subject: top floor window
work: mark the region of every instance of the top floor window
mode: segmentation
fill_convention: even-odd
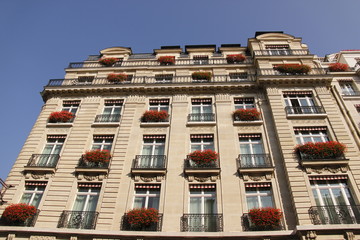
[[[250,109],[255,108],[254,98],[235,98],[234,101],[235,109]]]
[[[209,64],[209,57],[206,55],[195,55],[194,57],[193,55],[194,63],[195,64],[200,65],[204,65]]]
[[[149,102],[149,110],[161,111],[165,111],[168,112],[169,110],[169,99],[150,99]]]
[[[266,45],[265,47],[269,55],[290,55],[289,45],[285,44],[281,45]]]
[[[63,106],[62,111],[67,111],[73,113],[75,116],[76,114],[76,113],[80,104],[80,101],[78,100],[74,100],[76,101],[63,101]]]

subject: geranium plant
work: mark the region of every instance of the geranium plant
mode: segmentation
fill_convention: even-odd
[[[73,113],[66,111],[60,111],[58,112],[52,112],[49,117],[48,120],[51,124],[52,123],[65,122],[69,122],[71,120],[75,117]]]
[[[13,204],[6,207],[3,213],[1,218],[7,223],[13,225],[20,225],[25,223],[25,221],[35,216],[37,212],[37,210],[35,206],[30,205],[22,203],[17,203],[19,204]]]
[[[200,151],[202,150],[197,150],[189,154],[189,159],[198,166],[207,166],[212,165],[216,163],[218,159],[218,153],[210,149],[207,149],[207,150]]]
[[[252,121],[259,120],[260,118],[260,113],[257,109],[253,108],[249,109],[237,109],[237,110],[233,112],[233,116],[235,121]]]
[[[228,63],[237,63],[242,62],[247,58],[244,55],[240,54],[233,54],[231,55],[227,55],[226,59]]]
[[[108,74],[107,78],[109,82],[122,82],[127,80],[128,76],[129,75],[122,73],[117,73],[119,74],[112,73],[114,74]]]
[[[163,122],[168,120],[169,115],[167,111],[161,110],[163,111],[149,110],[144,113],[141,119],[142,122]]]
[[[334,63],[330,64],[328,68],[329,68],[329,71],[334,72],[344,72],[348,70],[349,68],[350,67],[346,64],[342,63]]]
[[[139,228],[139,229],[147,227],[154,223],[157,223],[159,220],[159,213],[157,209],[153,208],[136,208],[127,212],[126,215],[128,223],[130,224],[132,228]]]
[[[282,212],[278,209],[270,207],[265,207],[267,208],[255,208],[250,210],[248,214],[250,219],[251,223],[253,223],[256,230],[272,230],[277,228],[280,227],[281,223],[282,216],[283,216]]]
[[[346,149],[345,145],[336,141],[329,141],[327,142],[318,142],[314,143],[310,142],[300,145],[295,146],[295,152],[299,153],[303,159],[333,159],[342,156]]]
[[[83,159],[88,162],[93,163],[108,163],[110,160],[111,156],[109,151],[108,150],[104,150],[96,149],[97,150],[92,150],[88,151],[83,155]]]
[[[210,80],[212,76],[211,72],[195,72],[193,73],[192,74],[192,79],[195,80],[208,80],[208,81]]]
[[[109,57],[107,58],[103,58],[99,59],[99,61],[98,62],[106,66],[111,66],[116,62],[120,60],[117,58]]]
[[[298,74],[305,74],[311,71],[311,67],[307,65],[303,64],[280,64],[275,66],[274,65],[273,69],[278,71],[281,73]]]
[[[175,62],[175,57],[173,56],[162,56],[158,58],[158,62],[159,61],[161,65],[173,65]]]

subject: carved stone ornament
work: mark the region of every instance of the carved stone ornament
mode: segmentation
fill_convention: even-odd
[[[348,231],[346,232],[345,233],[345,239],[348,240],[355,240],[355,234],[352,232]]]
[[[187,102],[187,100],[188,96],[184,94],[185,95],[174,95],[173,100],[173,102]]]
[[[162,133],[166,134],[167,132],[167,128],[161,127],[163,128],[159,127],[151,127],[153,128],[145,129],[144,128],[143,133],[148,134],[150,134],[157,133],[155,134]]]
[[[309,124],[313,125],[318,124],[326,124],[326,121],[324,120],[316,120],[306,119],[303,119],[299,120],[292,120],[293,125],[294,124],[299,125],[299,127],[304,126],[309,126]]]
[[[76,236],[72,236],[71,235],[70,240],[77,240],[77,237]]]
[[[261,132],[261,126],[240,126],[238,127],[237,128],[238,132],[244,133],[248,133]]]
[[[260,181],[265,179],[265,176],[257,176],[249,175],[249,179],[253,181]]]
[[[31,235],[30,240],[54,240],[57,238],[54,236],[32,236]]]
[[[29,179],[31,178],[35,180],[42,179],[48,179],[54,175],[55,174],[45,173],[41,173],[27,172],[25,175],[25,179]]]
[[[348,171],[348,167],[346,166],[327,166],[320,168],[310,167],[306,167],[305,170],[307,174],[315,173],[317,174],[326,173],[324,172],[335,173],[333,174],[341,172],[342,173],[346,173]]]
[[[146,96],[134,95],[130,95],[129,97],[128,95],[127,102],[128,103],[145,103],[146,98],[144,97]]]
[[[316,240],[317,236],[316,231],[307,231],[306,238],[308,240]]]
[[[197,133],[207,133],[214,132],[214,127],[192,127],[192,131],[196,132]]]
[[[225,93],[226,94],[220,93],[222,94],[216,94],[216,102],[227,101],[225,102],[231,101],[231,99],[230,95]]]
[[[15,234],[8,234],[6,239],[9,240],[14,240],[15,238]]]
[[[160,182],[165,179],[165,176],[164,175],[152,176],[148,176],[134,175],[134,177],[133,177],[135,182]]]

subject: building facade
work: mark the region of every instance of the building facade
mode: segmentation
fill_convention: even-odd
[[[208,45],[164,46],[147,54],[133,54],[130,48],[120,47],[108,48],[82,62],[70,63],[63,79],[50,80],[42,92],[44,106],[7,179],[2,184],[0,214],[11,204],[25,203],[36,207],[37,213],[24,222],[11,225],[3,216],[0,228],[0,240],[23,239],[69,239],[73,240],[108,239],[312,239],[360,239],[360,191],[359,121],[360,95],[357,89],[359,82],[356,66],[357,51],[342,51],[335,57],[319,58],[313,55],[301,39],[281,32],[257,32],[254,38],[249,38],[246,48],[238,44]],[[136,225],[131,217],[131,209],[157,209],[155,220],[148,224]],[[298,149],[310,142],[322,150],[316,155]],[[330,65],[337,62],[351,65],[346,71],[330,72]],[[329,143],[346,146],[346,151],[335,154]],[[273,212],[262,214],[258,222],[252,209],[263,209]],[[72,117],[64,119],[64,111],[72,113]]]

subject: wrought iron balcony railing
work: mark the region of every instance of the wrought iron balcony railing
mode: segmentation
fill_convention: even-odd
[[[19,226],[30,227],[34,227],[35,224],[37,219],[40,212],[40,211],[38,208],[36,212],[32,217],[26,219],[25,222],[11,222],[7,221],[3,218],[0,218],[0,225],[3,226]]]
[[[97,115],[95,119],[95,122],[98,123],[102,123],[115,122],[119,122],[120,120],[120,116],[122,115],[118,114],[103,114],[101,115]]]
[[[360,224],[360,205],[331,205],[329,206],[312,206],[309,210],[309,214],[313,224],[317,225],[338,224]]]
[[[211,113],[193,113],[188,115],[188,122],[214,122],[215,120],[215,114]]]
[[[199,65],[199,60],[193,59],[176,59],[175,63],[173,64],[165,65],[161,64],[158,60],[129,60],[118,62],[111,66],[110,67],[132,67],[155,66],[176,66],[195,65]],[[110,66],[107,66],[103,65],[96,61],[90,61],[86,62],[73,62],[69,64],[68,68],[101,68],[108,67]],[[201,65],[217,65],[228,64],[228,61],[224,58],[218,58],[214,59],[207,59],[206,61],[202,60]],[[253,63],[253,59],[251,57],[247,57],[245,61],[237,63],[235,64],[251,64]]]
[[[141,119],[141,122],[144,123],[153,123],[158,122],[165,123],[169,122],[169,120],[170,116],[168,117],[165,119],[164,119],[157,121],[150,121],[152,120],[148,121],[150,120]]]
[[[160,84],[158,85],[171,84],[194,83],[194,81],[191,76],[173,76],[172,80],[163,81],[159,81],[154,77],[148,77],[134,77],[129,81],[119,82],[117,83],[108,81],[108,79],[104,78],[98,78],[94,79],[91,83],[85,84],[78,81],[78,79],[53,79],[49,80],[47,87],[56,87],[63,86],[61,87],[76,86],[83,86],[81,87],[92,85],[117,85],[130,84],[135,85],[140,84],[138,85],[149,84]],[[245,77],[240,79],[227,75],[217,75],[213,76],[209,82],[214,83],[218,83],[245,82],[243,83],[251,82],[255,82],[256,78],[255,74],[249,74]]]
[[[286,113],[289,114],[324,114],[325,112],[325,111],[322,106],[295,106],[297,107],[291,106],[286,106],[285,109]]]
[[[86,229],[95,229],[96,224],[98,216],[99,213],[95,211],[63,211],[63,212],[60,217],[60,219],[58,225],[59,228],[67,228]]]
[[[27,165],[29,167],[34,167],[51,168],[55,168],[57,164],[60,157],[60,155],[58,154],[32,154],[32,155]]]
[[[242,224],[245,232],[246,231],[269,231],[280,230],[284,230],[284,223],[282,218],[278,226],[256,226],[251,220],[247,212],[242,216]]]
[[[344,96],[360,96],[360,91],[343,91],[342,94]]]
[[[192,161],[189,155],[187,155],[187,158],[184,163],[184,168],[187,169],[218,169],[220,164],[219,163],[219,159],[217,159],[217,161],[205,164],[197,164]]]
[[[78,166],[80,168],[102,168],[106,169],[110,166],[109,165],[111,158],[106,162],[90,162],[85,159],[84,155],[83,154],[79,161]]]
[[[134,160],[133,161],[132,169],[166,169],[166,155],[136,155]]]
[[[255,168],[269,168],[273,167],[271,162],[270,155],[268,154],[239,154],[238,159],[237,157],[238,168],[244,169]]]
[[[257,56],[278,56],[295,55],[310,55],[309,50],[299,49],[269,49],[267,50],[254,50],[254,55]]]
[[[326,70],[327,69],[319,68],[312,68],[310,72],[306,73],[294,73],[296,74],[288,73],[282,73],[272,68],[268,69],[259,69],[258,71],[258,75],[261,76],[298,76],[317,75],[324,75],[328,74]]]
[[[63,123],[61,124],[68,123],[73,123],[76,116],[74,114],[73,118],[72,118],[69,120],[65,122],[61,122],[51,121],[49,119],[48,123],[55,123],[59,124]]]
[[[223,230],[223,214],[184,214],[181,218],[181,231],[184,232],[222,232]]]
[[[151,225],[143,226],[135,226],[129,223],[127,215],[125,214],[122,218],[121,226],[121,230],[124,231],[155,231],[160,232],[162,229],[162,222],[163,214],[158,214],[158,222],[154,223],[149,224]]]
[[[335,156],[328,153],[320,154],[320,153],[316,155],[304,154],[306,153],[299,152],[300,158],[303,161],[309,161],[318,160],[316,161],[323,160],[346,160],[345,156],[343,154],[339,156]]]

